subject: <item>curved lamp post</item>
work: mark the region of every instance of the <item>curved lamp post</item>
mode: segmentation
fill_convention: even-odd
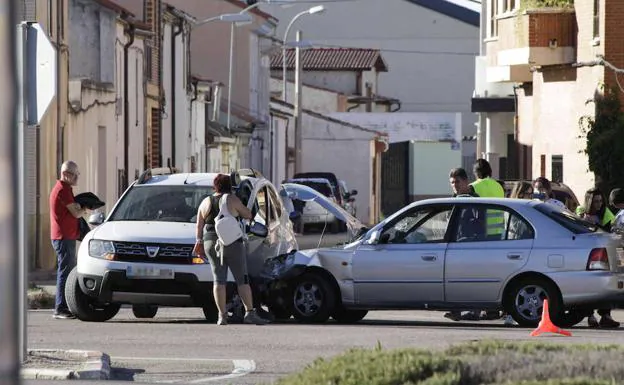
[[[305,15],[312,15],[324,12],[325,8],[323,5],[319,5],[310,8],[306,10],[299,13],[292,18],[285,31],[283,42],[287,41],[289,31],[292,26],[296,20]],[[282,83],[283,90],[282,88],[283,101],[287,102],[287,90],[286,73],[287,75],[286,66],[286,44],[284,44],[282,51]]]

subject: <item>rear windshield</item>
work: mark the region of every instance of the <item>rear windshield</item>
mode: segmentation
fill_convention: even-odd
[[[536,209],[544,214],[548,217],[567,229],[576,234],[580,234],[596,232],[600,232],[602,231],[599,227],[576,216],[570,212],[559,208],[549,203],[541,203],[535,206]]]
[[[292,182],[294,183],[301,184],[309,187],[313,189],[327,197],[331,197],[332,195],[332,191],[330,185],[326,183],[322,183],[309,181],[296,181],[296,180]]]

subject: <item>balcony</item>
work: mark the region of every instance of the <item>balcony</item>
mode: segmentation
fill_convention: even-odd
[[[498,37],[488,43],[487,48],[489,62],[488,81],[531,81],[528,70],[532,67],[569,64],[576,61],[576,43],[577,29],[576,16],[573,9],[563,8],[537,8],[506,16],[499,17],[497,21],[498,31]]]

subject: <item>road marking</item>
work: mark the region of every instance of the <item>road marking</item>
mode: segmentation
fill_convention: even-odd
[[[182,361],[187,362],[192,361],[199,362],[197,361],[212,362],[218,361],[221,362],[232,362],[234,366],[232,372],[226,375],[201,378],[191,381],[178,380],[156,381],[160,383],[178,383],[180,382],[194,384],[198,384],[210,382],[227,380],[244,376],[251,373],[256,370],[256,364],[254,360],[234,359],[219,359],[197,358],[180,358],[176,357],[172,358],[160,357],[130,357],[112,356],[110,361],[119,360],[134,360],[145,361],[149,360],[154,361]]]
[[[234,366],[234,370],[230,374],[221,376],[211,377],[194,380],[186,383],[196,384],[217,381],[227,380],[244,376],[256,370],[256,363],[252,360],[232,360]]]

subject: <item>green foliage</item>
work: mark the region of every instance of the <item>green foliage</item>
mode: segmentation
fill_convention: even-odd
[[[525,9],[548,8],[574,8],[574,0],[522,0],[521,4],[521,8]]]
[[[589,164],[589,170],[596,174],[596,183],[607,196],[613,187],[624,187],[624,115],[618,95],[620,91],[616,89],[604,89],[602,93],[596,96],[593,100],[587,103],[595,103],[595,116],[585,116],[580,119],[579,124],[586,139],[586,146],[583,152],[588,156]]]
[[[281,385],[350,385],[361,384],[384,385],[607,385],[623,383],[624,369],[621,364],[624,357],[624,349],[615,345],[561,345],[536,342],[491,341],[474,342],[452,347],[445,351],[436,351],[416,349],[382,350],[379,343],[373,349],[354,349],[332,359],[318,359],[301,372],[282,379],[276,384]]]

